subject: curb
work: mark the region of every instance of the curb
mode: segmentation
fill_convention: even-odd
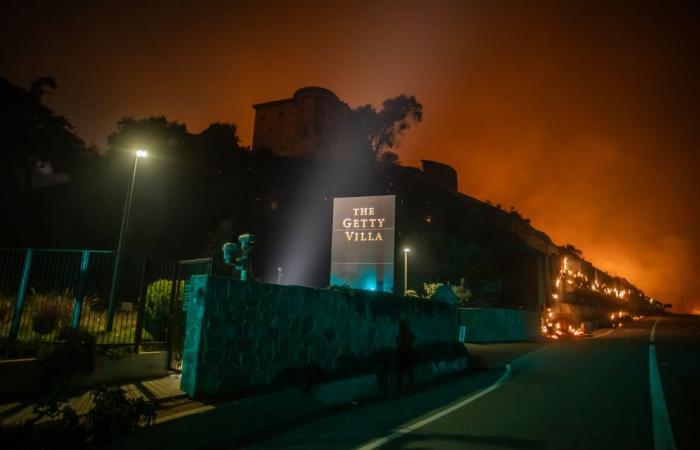
[[[232,444],[245,438],[334,407],[351,404],[356,401],[392,392],[393,386],[383,386],[377,375],[364,375],[330,382],[307,389],[296,387],[216,405],[207,405],[160,418],[153,427],[143,428],[118,440],[110,447],[114,450],[140,448],[167,448],[171,450],[208,447],[223,443]],[[469,365],[467,357],[425,364],[414,368],[415,383],[419,385],[443,376],[465,371]]]

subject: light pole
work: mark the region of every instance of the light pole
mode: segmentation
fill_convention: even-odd
[[[121,269],[121,264],[126,238],[130,213],[138,162],[139,158],[146,158],[148,155],[147,151],[139,149],[135,153],[134,163],[131,182],[128,187],[121,224],[114,265],[111,288],[109,297],[108,310],[108,314],[106,326],[107,332],[112,330],[115,306],[116,299],[118,292],[118,281]]]
[[[405,296],[407,290],[408,266],[408,255],[410,252],[410,248],[406,247],[403,251],[404,251],[404,294]]]

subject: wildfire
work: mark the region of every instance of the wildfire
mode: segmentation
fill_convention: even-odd
[[[575,337],[584,335],[585,332],[582,323],[577,327],[559,320],[553,322],[554,313],[549,310],[546,318],[541,328],[542,335],[548,338],[556,340],[569,337]]]
[[[591,281],[587,274],[578,269],[572,268],[571,262],[568,257],[564,257],[562,263],[561,268],[554,281],[557,292],[563,286],[571,286],[575,289],[582,290],[588,290],[594,292],[600,292],[618,299],[627,301],[632,294],[632,290],[627,287],[620,288],[616,280],[612,287],[599,279],[597,269]],[[559,296],[553,293],[552,297],[556,299]]]

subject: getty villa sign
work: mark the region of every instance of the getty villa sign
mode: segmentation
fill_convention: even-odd
[[[393,291],[394,277],[395,208],[395,196],[372,196],[368,197],[334,198],[331,268],[331,285],[347,285],[353,288],[389,292]]]

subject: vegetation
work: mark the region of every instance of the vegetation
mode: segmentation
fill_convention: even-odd
[[[461,277],[459,285],[451,285],[453,291],[458,299],[458,306],[465,307],[469,306],[469,301],[472,295],[471,291],[465,286],[465,279]],[[444,283],[423,283],[424,297],[429,299],[433,297],[437,291],[440,286],[444,285]]]
[[[144,323],[144,330],[153,338],[164,341],[165,337],[161,335],[166,330],[168,318],[169,319],[172,290],[172,280],[164,279],[159,279],[149,285],[147,288]],[[184,282],[180,280],[179,293],[181,298],[184,291]]]
[[[12,319],[14,312],[14,299],[11,300],[9,297],[3,296],[0,292],[0,330],[4,330],[8,329]]]
[[[28,90],[11,84],[7,79],[0,77],[0,102],[3,106],[0,110],[0,134],[3,138],[3,150],[0,154],[0,190],[11,192],[26,192],[36,186],[36,180],[31,177],[36,164],[42,161],[48,161],[54,173],[66,173],[71,171],[81,156],[90,151],[89,147],[76,136],[68,119],[55,113],[43,104],[43,98],[52,90],[58,87],[56,81],[49,77],[42,77],[32,82]]]
[[[152,425],[156,420],[155,405],[141,398],[135,399],[128,399],[124,390],[118,387],[103,387],[91,392],[92,400],[94,405],[85,417],[81,417],[66,402],[55,397],[51,397],[35,405],[33,409],[35,416],[20,425],[0,427],[0,440],[6,448],[40,450],[69,449],[74,450],[103,448],[118,436],[142,426]]]
[[[63,392],[68,391],[79,376],[86,376],[92,373],[95,367],[96,343],[94,336],[87,332],[68,327],[62,329],[57,337],[58,343],[50,347],[49,351],[40,355],[40,361],[45,378],[48,382],[52,395],[56,396]]]
[[[33,407],[34,416],[19,426],[0,427],[0,440],[6,448],[45,449],[70,449],[101,448],[118,435],[130,431],[139,426],[153,424],[155,420],[155,407],[151,402],[147,402],[142,399],[128,399],[125,392],[119,387],[102,387],[92,392],[93,406],[85,418],[78,416],[77,412],[67,404],[67,398],[72,394],[77,378],[93,373],[95,367],[96,343],[94,336],[87,332],[64,327],[57,335],[57,342],[45,348],[40,357],[43,374],[43,379],[47,380],[47,395]]]
[[[70,325],[70,314],[73,305],[64,301],[63,297],[59,296],[43,295],[38,295],[34,294],[30,300],[31,305],[32,330],[39,335],[49,335],[62,327]]]
[[[353,110],[354,119],[360,131],[366,139],[370,149],[375,158],[389,164],[395,164],[398,160],[397,155],[389,150],[398,146],[404,132],[422,121],[422,106],[414,96],[399,95],[385,100],[382,105],[382,110],[377,110],[373,105],[364,105]]]
[[[151,425],[155,423],[156,415],[155,404],[146,401],[142,398],[132,399],[127,398],[124,390],[118,387],[103,387],[92,392],[94,407],[88,412],[88,428],[91,439],[94,443],[101,444],[107,443],[122,434],[133,430],[141,425]]]

